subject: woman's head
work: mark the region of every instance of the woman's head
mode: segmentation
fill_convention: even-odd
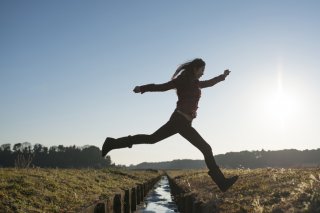
[[[203,74],[205,66],[205,62],[200,58],[197,58],[193,60],[185,63],[179,66],[172,77],[172,79],[173,79],[178,76],[179,73],[181,72],[181,74],[179,76],[181,75],[188,78],[189,79],[199,79]]]

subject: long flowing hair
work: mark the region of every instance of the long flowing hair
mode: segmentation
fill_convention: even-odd
[[[205,62],[200,58],[196,58],[196,59],[186,62],[180,65],[176,70],[171,79],[174,80],[172,79],[178,78],[187,79],[189,80],[194,79],[194,68],[199,68],[205,66]]]

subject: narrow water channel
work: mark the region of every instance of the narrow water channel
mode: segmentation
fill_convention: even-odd
[[[167,176],[162,176],[160,180],[156,183],[154,187],[148,194],[144,201],[144,205],[136,212],[143,213],[167,213],[178,212],[178,208],[176,204],[172,199],[171,190],[169,184],[169,182]]]

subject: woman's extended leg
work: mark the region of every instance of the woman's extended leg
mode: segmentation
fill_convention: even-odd
[[[174,123],[172,119],[169,120],[169,121],[152,134],[151,135],[143,134],[139,134],[131,136],[131,135],[124,137],[116,139],[108,137],[105,141],[102,148],[102,157],[106,156],[108,152],[114,149],[124,148],[128,147],[130,148],[135,144],[153,144],[173,135],[177,133]]]
[[[139,134],[131,136],[120,138],[116,140],[128,140],[130,144],[130,145],[139,144],[153,144],[158,142],[173,135],[177,133],[177,131],[172,122],[170,121],[169,121],[153,133],[149,135],[147,134]]]
[[[201,136],[192,126],[189,126],[182,128],[179,130],[179,134],[183,136],[186,139],[193,145],[201,151],[204,156],[205,161],[208,168],[210,170],[215,168],[218,167],[214,158],[211,147]]]
[[[212,179],[223,192],[227,191],[237,180],[239,176],[234,176],[230,178],[225,178],[223,174],[218,166],[215,161],[214,156],[213,156],[211,147],[200,135],[191,125],[189,126],[183,126],[180,130],[179,128],[179,133],[186,139],[195,146],[203,153],[209,172],[208,173]]]

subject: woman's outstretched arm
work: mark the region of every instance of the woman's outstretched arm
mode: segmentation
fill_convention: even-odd
[[[175,85],[173,81],[169,81],[169,82],[161,84],[149,84],[140,86],[136,86],[133,91],[136,93],[140,93],[143,94],[145,92],[151,92],[155,91],[160,92],[170,90],[175,88]]]
[[[226,70],[225,69],[224,74],[222,74],[211,79],[203,81],[200,81],[199,84],[200,88],[204,88],[213,86],[221,81],[224,81],[226,77],[230,74],[230,72],[232,71]]]

